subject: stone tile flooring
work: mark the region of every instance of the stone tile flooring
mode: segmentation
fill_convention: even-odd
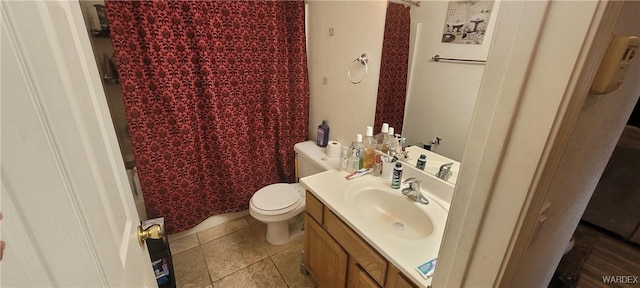
[[[177,286],[181,288],[258,287],[317,287],[316,282],[308,275],[299,274],[299,265],[304,244],[302,236],[285,245],[274,246],[265,241],[266,225],[248,215],[246,216],[170,242],[173,258]]]

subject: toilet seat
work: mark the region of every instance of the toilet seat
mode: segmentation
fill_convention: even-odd
[[[254,208],[264,215],[276,215],[286,213],[295,209],[305,200],[301,198],[301,194],[294,185],[283,183],[279,183],[266,186],[257,191],[253,196],[250,201],[253,207]]]

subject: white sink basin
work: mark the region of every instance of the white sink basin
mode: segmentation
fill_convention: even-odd
[[[425,238],[432,234],[434,228],[432,220],[426,212],[418,207],[407,197],[401,194],[399,190],[389,189],[381,190],[383,189],[372,188],[374,189],[367,189],[356,192],[355,199],[356,207],[365,220],[369,222],[369,225],[376,226],[378,231],[398,237],[412,240]],[[394,190],[392,192],[387,190]]]

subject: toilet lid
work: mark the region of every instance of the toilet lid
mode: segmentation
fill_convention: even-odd
[[[301,196],[299,192],[290,184],[282,183],[274,184],[262,188],[255,193],[251,199],[253,205],[262,210],[269,211],[284,209],[296,203]]]

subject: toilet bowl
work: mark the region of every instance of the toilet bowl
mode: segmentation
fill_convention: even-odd
[[[254,194],[250,201],[250,215],[257,220],[267,224],[266,241],[274,245],[281,245],[286,243],[295,238],[303,233],[301,220],[298,216],[305,210],[305,190],[300,184],[296,183],[293,184],[279,183],[263,187]]]
[[[280,245],[285,244],[303,233],[303,224],[304,220],[303,213],[305,209],[305,190],[303,186],[297,183],[290,184],[286,183],[279,183],[266,186],[258,190],[251,198],[249,208],[250,215],[257,220],[268,225],[265,238],[268,243],[275,245]],[[326,154],[324,148],[318,147],[314,141],[298,142],[294,147],[296,154],[298,176],[301,178],[339,167],[339,158],[329,158]]]

